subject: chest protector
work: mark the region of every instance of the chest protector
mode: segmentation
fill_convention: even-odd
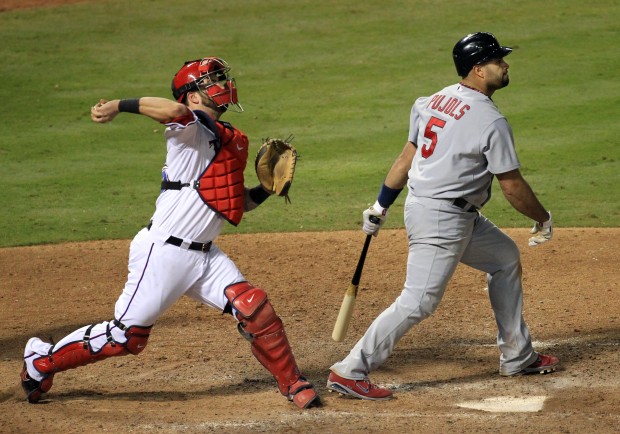
[[[239,224],[243,215],[244,207],[244,171],[247,163],[249,142],[247,136],[227,122],[215,121],[203,112],[196,112],[201,123],[208,127],[217,136],[214,144],[215,154],[213,158],[197,180],[191,184],[165,180],[162,184],[162,190],[169,189],[179,189],[183,187],[190,187],[195,189],[205,204],[235,226]]]

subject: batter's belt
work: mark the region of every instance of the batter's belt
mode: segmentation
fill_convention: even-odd
[[[463,211],[468,212],[474,212],[478,210],[479,209],[475,206],[466,201],[466,200],[462,198],[458,198],[454,200],[453,199],[452,204],[455,206],[462,209]]]

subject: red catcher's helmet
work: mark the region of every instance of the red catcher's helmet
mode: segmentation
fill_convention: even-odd
[[[187,92],[194,91],[199,91],[203,93],[219,107],[228,107],[232,105],[235,111],[240,112],[244,110],[238,102],[236,83],[234,78],[229,77],[230,66],[223,59],[215,57],[206,57],[204,58],[185,62],[183,66],[175,75],[172,81],[171,87],[174,98],[179,102],[182,102]]]

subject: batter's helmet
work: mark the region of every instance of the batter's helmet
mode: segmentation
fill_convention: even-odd
[[[236,83],[234,78],[229,77],[230,66],[223,59],[215,57],[206,57],[204,58],[185,62],[182,68],[177,72],[173,78],[171,86],[172,92],[174,97],[178,102],[182,102],[187,92],[194,91],[199,91],[203,92],[219,107],[227,107],[232,104],[237,111],[244,111],[238,102]]]
[[[462,77],[466,77],[470,71],[474,66],[493,59],[502,58],[506,56],[512,52],[512,48],[501,46],[493,34],[485,32],[477,32],[466,36],[456,43],[453,49],[453,58],[458,74]]]

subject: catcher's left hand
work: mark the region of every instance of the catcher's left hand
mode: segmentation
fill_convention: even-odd
[[[291,136],[285,140],[275,138],[269,139],[265,139],[258,151],[255,161],[255,169],[259,180],[263,188],[272,194],[284,197],[286,202],[290,203],[288,192],[293,180],[297,158],[297,150],[290,144]]]

